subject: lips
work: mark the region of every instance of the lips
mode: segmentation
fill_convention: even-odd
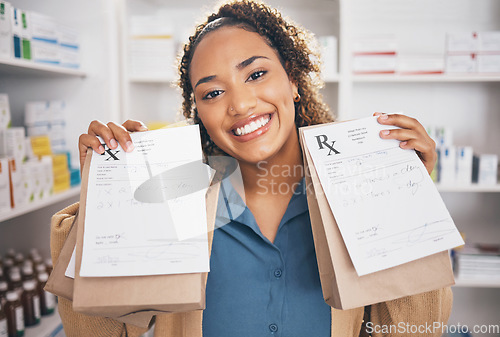
[[[247,141],[255,138],[266,132],[269,129],[274,113],[270,113],[266,114],[262,114],[245,119],[234,124],[231,129],[231,135],[239,141]]]

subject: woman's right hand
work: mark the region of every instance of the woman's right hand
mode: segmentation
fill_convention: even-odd
[[[100,154],[104,153],[105,149],[97,137],[99,135],[110,149],[116,149],[119,143],[126,152],[131,152],[134,148],[129,132],[144,131],[149,130],[142,122],[134,120],[128,120],[121,125],[111,122],[105,124],[97,120],[93,120],[89,126],[88,133],[79,135],[79,146],[80,168],[81,172],[83,172],[83,164],[84,164],[88,148],[91,148],[95,151]]]

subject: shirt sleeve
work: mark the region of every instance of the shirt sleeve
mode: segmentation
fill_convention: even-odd
[[[372,337],[405,336],[437,337],[442,335],[444,330],[444,326],[447,322],[451,313],[453,298],[452,290],[449,286],[445,288],[375,304],[371,306],[370,319],[366,326],[367,331]]]
[[[147,329],[125,324],[112,319],[103,317],[85,315],[72,310],[72,301],[58,296],[58,309],[63,325],[67,337],[80,336],[111,337],[138,337],[147,331]],[[52,216],[51,222],[50,245],[52,259],[54,266],[56,262],[73,223],[79,207],[79,203],[75,203],[58,212]]]

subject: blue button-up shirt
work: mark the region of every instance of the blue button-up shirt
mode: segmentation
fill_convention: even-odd
[[[218,204],[216,224],[210,262],[210,271],[207,282],[206,295],[206,306],[203,317],[203,337],[253,337],[268,336],[299,337],[313,336],[318,337],[330,337],[331,319],[330,308],[324,301],[322,294],[303,179],[291,199],[279,226],[274,243],[270,242],[261,232],[253,215],[229,182],[225,179],[222,183]]]

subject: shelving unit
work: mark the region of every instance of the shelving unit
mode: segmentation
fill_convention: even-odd
[[[463,279],[457,278],[456,280],[455,278],[456,285],[455,283],[454,287],[461,287],[480,288],[500,288],[500,280],[481,280]]]
[[[0,212],[0,223],[7,220],[38,210],[47,206],[55,204],[61,201],[63,201],[78,195],[80,194],[80,186],[76,186],[66,191],[61,192],[53,195],[47,199],[32,203],[20,206],[8,211],[4,212]]]
[[[86,77],[86,73],[81,70],[66,68],[54,65],[37,63],[31,61],[15,59],[8,59],[0,58],[0,75],[9,76],[21,76],[30,77],[34,76],[39,77],[64,77],[69,76],[82,77],[82,78]]]
[[[361,83],[362,82],[433,82],[437,83],[452,82],[500,82],[500,74],[481,74],[459,75],[447,74],[425,75],[403,75],[395,74],[393,75],[353,75],[353,81]]]

